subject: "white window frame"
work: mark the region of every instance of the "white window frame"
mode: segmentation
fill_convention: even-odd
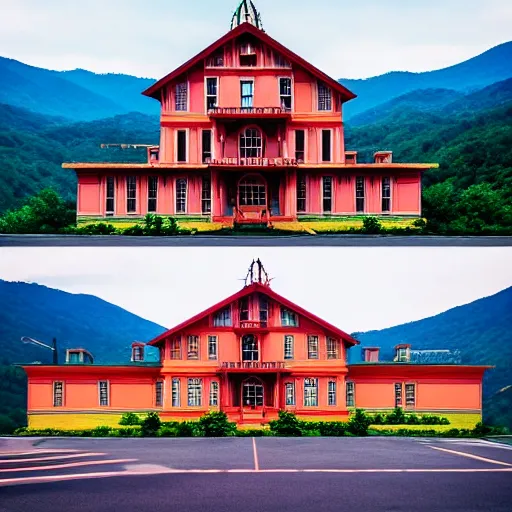
[[[178,164],[185,164],[189,163],[190,155],[190,128],[180,128],[182,127],[175,129],[175,140],[174,161]],[[186,138],[185,153],[186,151],[185,157],[186,157],[184,161],[178,161],[178,132],[185,132]]]
[[[334,177],[331,175],[323,175],[321,178],[321,198],[322,214],[328,214],[326,215],[332,214],[333,210],[334,196]],[[331,195],[330,199],[331,203],[331,207],[329,211],[325,210],[324,209],[324,201],[325,197],[324,192],[324,182],[325,178],[330,178],[331,186]]]
[[[320,153],[319,158],[319,162],[323,164],[329,164],[334,163],[334,130],[331,128],[319,128],[319,136],[320,140],[319,143]],[[330,132],[330,159],[327,161],[323,161],[323,132]]]
[[[328,86],[325,82],[319,81],[317,81],[317,85],[316,106],[318,112],[332,112],[333,110],[333,92],[332,88]],[[330,93],[330,109],[320,109],[320,86],[324,86]]]
[[[64,381],[53,381],[52,388],[53,407],[64,407],[64,402],[65,404],[64,398],[65,386]],[[60,383],[61,391],[61,403],[59,404],[55,403],[57,402],[56,397],[56,385]]]
[[[296,404],[295,382],[288,382],[286,383],[285,384],[285,405],[288,406],[295,406]]]
[[[293,112],[294,110],[294,82],[293,77],[289,76],[279,76],[278,79],[278,93],[280,102],[280,106],[282,109],[282,98],[284,97],[288,97],[288,95],[282,95],[281,92],[281,80],[290,80],[290,94],[289,96],[291,101],[290,102],[290,108],[289,112]]]
[[[341,359],[341,344],[340,340],[332,337],[326,337],[326,354],[328,360],[336,360]],[[334,343],[334,345],[330,346],[331,343]]]
[[[355,395],[356,389],[355,382],[351,381],[346,381],[345,386],[346,384],[346,406],[349,407],[355,407]],[[351,402],[353,403],[348,403],[350,402],[349,397],[351,397]]]
[[[160,379],[155,382],[155,407],[163,407],[164,403],[165,384],[165,380]],[[160,404],[158,398],[158,394],[159,385],[161,386],[160,397]]]
[[[110,407],[110,381],[108,380],[99,380],[98,383],[98,401],[99,407]],[[106,404],[102,403],[101,390],[102,392],[102,383],[106,384]]]
[[[318,407],[319,400],[318,393],[318,378],[304,378],[304,407]],[[313,386],[309,385],[314,382]],[[309,394],[306,390],[310,390]]]
[[[198,361],[200,360],[200,336],[198,335],[188,335],[187,338],[187,360],[191,360]],[[195,353],[197,355],[194,357],[190,357],[192,356],[190,355]],[[191,350],[195,345],[196,349],[197,350]]]
[[[280,310],[281,327],[299,327],[299,318],[298,314],[288,308],[281,307]],[[295,320],[290,322],[290,318]],[[289,319],[285,321],[285,318]]]
[[[245,109],[250,109],[255,108],[254,106],[255,90],[255,79],[252,77],[246,78],[242,78],[241,76],[240,81],[240,108]],[[245,82],[252,82],[252,105],[249,107],[243,107],[242,83],[244,83]]]
[[[106,176],[105,179],[105,212],[106,216],[113,216],[115,215],[116,207],[116,177],[114,176]],[[112,178],[113,186],[113,195],[110,197],[108,194],[108,180]],[[110,199],[112,199],[112,203],[113,207],[112,210],[108,210],[107,206],[109,198]]]
[[[218,407],[219,405],[219,390],[220,386],[218,381],[211,381],[210,385],[209,402],[209,406],[212,407]]]
[[[408,408],[412,408],[416,407],[416,404],[417,386],[415,382],[405,382],[404,388],[405,400],[405,407]],[[409,403],[408,392],[408,387],[412,387],[413,391],[413,398],[412,403]]]
[[[187,401],[188,407],[201,407],[203,399],[203,379],[199,378],[188,378],[187,385]]]
[[[294,336],[292,335],[285,335],[284,338],[284,359],[287,360],[293,360],[294,358]]]
[[[319,341],[320,337],[317,335],[307,335],[307,355],[309,360],[318,360],[320,359],[319,354]],[[315,351],[311,351],[310,348],[310,341],[315,341],[316,339],[316,352]],[[316,354],[316,357],[312,357],[312,354]]]
[[[231,306],[228,306],[217,312],[213,315],[213,326],[216,327],[232,327],[233,322],[232,315]],[[226,324],[226,319],[223,315],[222,319],[219,315],[220,315],[228,310],[229,314],[228,322]]]
[[[328,406],[336,406],[337,404],[337,381],[334,379],[329,379],[328,382],[327,386],[328,386],[327,392],[328,398]]]
[[[382,213],[386,214],[392,212],[392,185],[393,181],[391,176],[382,176],[381,183],[381,207]],[[384,179],[388,179],[389,181],[389,196],[384,197]],[[385,199],[389,199],[389,209],[385,211],[382,207]]]
[[[177,336],[172,338],[169,342],[170,348],[170,355],[169,353],[170,360],[181,360],[183,359],[183,355],[182,351],[183,349],[182,344],[182,340],[181,336]],[[178,351],[179,357],[173,357],[174,352],[175,354],[175,349],[173,349],[173,343],[177,341],[178,347]]]
[[[240,159],[251,158],[263,158],[264,142],[265,142],[264,133],[258,126],[251,125],[245,127],[239,132],[238,137],[238,151]],[[247,146],[247,134],[248,130],[254,130],[259,132],[260,144],[259,146]],[[253,150],[257,150],[258,156],[255,157],[251,156],[247,156],[247,150]],[[242,150],[242,136],[245,140],[245,145]],[[251,134],[250,138],[256,138]]]
[[[189,112],[190,110],[190,84],[188,80],[182,82],[178,82],[174,84],[174,103],[173,107],[175,112]],[[177,107],[177,86],[180,85],[184,85],[182,84],[186,84],[186,96],[187,94],[186,103],[186,110],[178,110]]]
[[[188,212],[188,198],[189,182],[188,178],[184,177],[177,177],[174,181],[174,195],[175,195],[174,199],[175,205],[174,203],[175,213],[178,215],[186,215]],[[184,180],[186,185],[185,190],[185,211],[182,211],[178,212],[177,204],[178,198],[178,181],[180,180]]]
[[[242,362],[259,362],[261,359],[261,342],[258,336],[251,334],[246,334],[240,337],[240,353]],[[255,348],[244,350],[244,338],[248,336],[253,336],[254,340],[254,344]],[[257,353],[257,359],[245,359],[244,353],[249,354],[253,354]]]
[[[403,383],[401,382],[396,382],[393,384],[394,388],[394,395],[395,407],[402,407],[403,409],[404,403],[404,394]]]
[[[147,207],[148,205],[148,213],[157,213],[158,211],[158,199],[159,177],[156,175],[149,175],[147,179],[148,202]],[[156,182],[156,193],[154,198],[150,198],[150,180],[155,178]],[[154,199],[155,201],[155,210],[150,212],[149,207],[149,201],[151,200]]]
[[[216,106],[212,108],[217,108],[219,107],[220,85],[220,80],[219,76],[205,76],[205,80],[204,84],[205,90],[205,112],[207,113],[209,112],[208,105],[208,98],[214,96],[208,94],[208,80],[211,79],[215,79],[217,83],[217,88],[216,86],[217,94],[215,95],[216,99]]]
[[[299,128],[293,129],[294,135],[293,139],[294,143],[294,158],[296,158],[297,149],[296,148],[296,132],[301,131],[304,133],[304,163],[308,162],[308,143],[309,131],[308,129],[297,127]]]
[[[356,213],[364,213],[366,210],[367,203],[366,190],[366,177],[360,175],[355,177],[354,188],[355,211]],[[358,178],[362,178],[363,186],[363,197],[358,199],[363,199],[363,209],[359,210],[357,206],[358,194],[357,184],[358,182]]]
[[[130,175],[131,176],[126,176],[126,209],[127,215],[137,215],[137,207],[139,187],[139,181],[138,176],[134,176]],[[135,190],[135,197],[130,199],[129,194],[129,180],[134,179],[135,185],[134,192]],[[128,203],[130,200],[133,200],[135,205],[133,210],[129,212]]]
[[[208,358],[211,362],[213,360],[218,360],[218,336],[214,335],[208,335]],[[210,350],[214,347],[214,351]]]
[[[180,407],[181,405],[181,379],[177,377],[174,377],[171,382],[171,406],[174,407]]]

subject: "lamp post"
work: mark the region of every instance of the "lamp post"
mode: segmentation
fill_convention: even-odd
[[[56,338],[53,338],[51,346],[44,343],[40,341],[33,339],[29,337],[24,336],[21,338],[21,342],[27,344],[31,344],[45,348],[51,350],[53,353],[53,364],[56,365],[58,364],[58,359],[57,342]]]

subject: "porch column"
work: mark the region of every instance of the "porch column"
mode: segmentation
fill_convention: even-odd
[[[279,410],[280,410],[280,404],[281,384],[281,377],[280,373],[277,373],[276,385],[275,400],[275,408]]]
[[[220,208],[220,200],[219,179],[218,170],[212,168],[211,171],[211,218],[221,215]]]
[[[286,172],[286,192],[285,211],[285,215],[295,218],[297,217],[297,169],[293,169]]]

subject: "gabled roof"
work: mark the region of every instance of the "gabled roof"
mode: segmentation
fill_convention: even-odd
[[[342,98],[342,103],[355,98],[357,96],[339,83],[287,48],[250,23],[246,22],[227,33],[204,50],[169,74],[155,83],[142,94],[160,100],[159,91],[167,84],[187,71],[199,62],[207,57],[233,39],[243,34],[248,33],[253,35],[262,42],[270,46],[280,53],[290,61],[302,67],[308,71],[313,75],[327,84],[334,90],[340,93]]]
[[[304,309],[273,291],[270,287],[257,283],[253,283],[236,293],[171,329],[149,342],[148,345],[156,345],[170,336],[174,335],[214,313],[221,310],[233,302],[244,297],[256,292],[262,293],[284,306],[298,314],[316,323],[322,327],[327,331],[339,337],[349,344],[355,345],[360,343],[345,332]]]

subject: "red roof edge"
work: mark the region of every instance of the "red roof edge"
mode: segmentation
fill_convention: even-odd
[[[198,54],[158,81],[141,94],[160,100],[158,91],[168,83],[185,72],[220,47],[232,39],[244,33],[250,33],[280,52],[290,60],[307,69],[310,73],[328,83],[332,88],[340,93],[344,99],[343,103],[352,100],[358,96],[317,68],[250,23],[246,22],[227,33]]]
[[[230,304],[230,303],[254,292],[260,292],[264,293],[274,300],[291,309],[312,321],[319,324],[326,330],[338,336],[351,345],[357,345],[360,343],[344,331],[323,320],[273,291],[270,287],[255,283],[246,287],[218,303],[167,331],[147,343],[152,346],[157,345],[170,336],[201,320],[207,316],[217,311]]]

